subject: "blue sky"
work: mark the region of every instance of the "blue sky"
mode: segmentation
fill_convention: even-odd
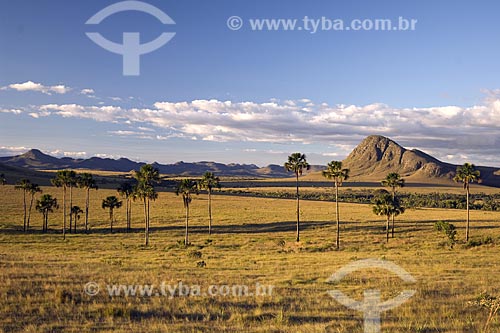
[[[343,158],[368,134],[386,135],[406,146],[419,148],[448,162],[499,165],[500,121],[500,21],[496,18],[500,8],[498,1],[288,1],[268,0],[246,1],[146,1],[168,14],[177,24],[165,26],[149,14],[132,11],[114,14],[97,26],[84,25],[98,11],[118,1],[1,0],[0,8],[0,155],[13,155],[34,147],[59,156],[125,156],[136,160],[164,162],[209,160],[260,164],[281,163],[290,152],[300,151],[308,154],[310,162],[317,164]],[[306,16],[315,19],[396,19],[400,17],[419,20],[414,31],[272,31],[251,31],[249,19],[301,19]],[[153,40],[163,32],[175,32],[176,36],[162,48],[141,56],[141,76],[122,76],[122,57],[102,49],[86,36],[85,32],[98,32],[108,39],[121,43],[122,32],[141,32],[141,42]],[[242,18],[243,26],[238,32],[227,28],[227,18],[235,15]]]

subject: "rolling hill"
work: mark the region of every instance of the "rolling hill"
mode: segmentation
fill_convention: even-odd
[[[102,171],[129,172],[133,170],[137,170],[146,163],[139,162],[135,162],[125,158],[116,159],[93,157],[88,159],[58,158],[48,155],[36,149],[32,149],[24,154],[10,157],[0,157],[0,163],[6,166],[21,168],[26,168],[32,170],[47,170],[78,169]],[[289,177],[291,173],[287,173],[281,165],[269,165],[262,168],[253,164],[239,164],[235,163],[227,164],[206,161],[190,163],[182,162],[183,161],[172,164],[165,164],[153,163],[153,166],[159,169],[162,174],[174,176],[199,176],[208,171],[213,172],[221,176],[245,177],[256,178],[278,178]],[[323,166],[313,166],[313,170],[321,170]]]

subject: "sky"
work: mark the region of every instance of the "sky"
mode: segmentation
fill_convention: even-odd
[[[324,164],[332,160],[342,160],[365,137],[372,134],[384,135],[409,148],[418,148],[446,162],[500,166],[500,19],[500,2],[493,0],[466,1],[448,0],[352,0],[285,1],[273,0],[236,1],[232,0],[152,0],[144,1],[170,17],[176,24],[164,24],[150,13],[134,10],[114,13],[95,25],[84,24],[99,11],[121,1],[95,0],[0,0],[0,156],[16,155],[35,148],[59,157],[127,157],[136,161],[168,163],[179,161],[214,161],[227,163],[282,164],[291,152],[305,152],[311,164]],[[85,33],[96,33],[117,44],[123,43],[123,33],[139,33],[141,45],[154,40],[164,33],[176,33],[163,47],[139,57],[140,75],[123,75],[123,56],[104,49],[89,38]],[[256,29],[255,21],[266,20],[295,20],[295,29]],[[390,20],[395,28],[388,31],[369,29],[375,20]],[[328,22],[350,27],[354,20],[365,23],[365,29],[328,29]],[[405,28],[400,19],[415,21],[414,29]],[[304,24],[305,19],[318,24],[316,31]]]

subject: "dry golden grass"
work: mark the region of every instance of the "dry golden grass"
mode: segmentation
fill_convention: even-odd
[[[31,233],[22,233],[21,194],[10,186],[0,187],[0,327],[6,332],[266,332],[362,332],[362,314],[343,307],[327,294],[327,290],[338,289],[355,298],[361,299],[363,290],[369,288],[380,289],[384,299],[392,298],[404,289],[416,289],[416,295],[403,305],[382,315],[382,332],[480,332],[488,313],[466,304],[484,290],[500,296],[499,272],[500,212],[472,212],[472,235],[474,239],[490,235],[497,243],[468,249],[458,243],[452,251],[442,244],[445,237],[433,230],[433,223],[441,219],[457,225],[459,240],[464,238],[464,211],[431,209],[409,210],[397,220],[396,237],[385,244],[384,219],[373,215],[369,205],[341,204],[341,251],[335,251],[334,203],[326,202],[302,202],[302,242],[294,243],[294,201],[214,195],[214,235],[207,236],[206,196],[202,194],[194,198],[191,208],[191,246],[186,248],[177,243],[183,239],[184,213],[181,199],[172,193],[163,193],[151,207],[152,221],[151,247],[143,247],[142,209],[139,203],[133,205],[133,233],[124,233],[125,208],[116,210],[118,232],[109,234],[107,212],[100,208],[101,199],[116,192],[109,190],[93,191],[91,201],[91,233],[68,234],[66,242],[61,237],[61,209],[49,217],[50,234],[41,234],[41,215],[34,212]],[[218,284],[254,286],[256,282],[275,286],[272,295],[263,297],[130,297],[110,297],[105,291],[106,284],[159,284],[163,281],[170,284],[199,285],[205,287]],[[408,286],[386,271],[364,270],[353,274],[337,285],[325,283],[331,274],[350,262],[367,258],[388,259],[409,271],[418,281]],[[94,298],[82,291],[88,281],[97,281],[102,291]],[[75,190],[75,204],[84,207],[83,191]],[[44,188],[45,192],[60,198],[60,189]],[[491,325],[491,332],[500,332],[498,319]],[[201,260],[207,266],[198,267]]]

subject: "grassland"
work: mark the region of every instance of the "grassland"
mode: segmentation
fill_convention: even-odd
[[[475,240],[490,236],[495,243],[469,248],[459,242],[452,251],[444,243],[444,236],[433,230],[434,221],[442,220],[457,225],[459,240],[464,238],[465,212],[460,210],[421,209],[409,210],[397,219],[396,237],[385,244],[384,219],[374,216],[369,205],[341,203],[341,250],[335,251],[334,204],[327,202],[303,202],[301,243],[294,243],[294,201],[290,200],[214,195],[214,235],[207,235],[206,196],[196,196],[191,206],[191,247],[182,246],[184,227],[182,200],[171,193],[162,193],[151,208],[151,247],[143,247],[141,205],[135,202],[133,209],[133,232],[125,233],[125,208],[115,211],[118,219],[113,235],[108,230],[108,213],[99,207],[103,198],[117,193],[110,190],[93,191],[91,201],[91,233],[69,234],[64,242],[61,236],[61,209],[49,217],[50,234],[41,234],[41,215],[34,212],[31,233],[22,233],[22,195],[10,185],[0,188],[0,326],[4,332],[337,332],[362,332],[362,314],[339,304],[327,294],[327,290],[338,289],[359,300],[367,288],[381,289],[383,299],[392,298],[406,288],[418,291],[407,303],[382,315],[382,332],[480,332],[488,314],[484,310],[469,306],[468,302],[484,291],[500,296],[499,272],[500,212],[472,211],[472,235]],[[199,285],[205,288],[211,285],[274,285],[273,293],[267,296],[111,297],[105,292],[106,284],[159,284],[164,281],[169,284]],[[416,277],[417,283],[407,285],[390,273],[378,269],[358,271],[335,286],[326,282],[333,273],[348,263],[365,258],[387,259],[399,265]],[[84,285],[93,280],[101,287],[101,292],[93,297],[84,293]],[[75,190],[75,205],[84,206],[83,190]],[[45,192],[60,198],[60,189],[43,188]],[[500,322],[494,321],[489,332],[500,332]]]

